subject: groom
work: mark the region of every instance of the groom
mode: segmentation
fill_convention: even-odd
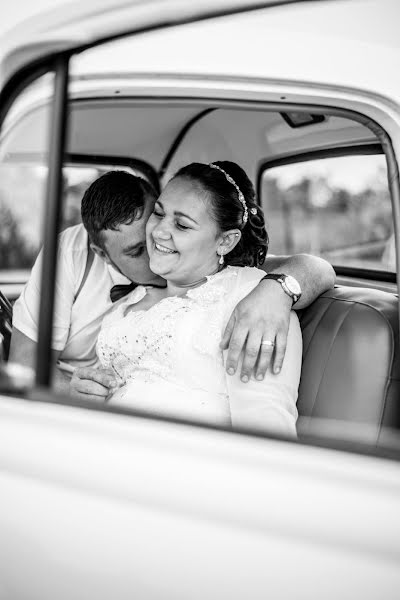
[[[98,367],[95,346],[102,319],[132,286],[126,286],[132,282],[164,286],[164,281],[150,271],[146,246],[145,227],[154,205],[156,193],[147,181],[123,171],[111,171],[102,176],[89,186],[82,200],[82,224],[68,228],[60,234],[58,253],[58,268],[53,329],[53,353],[58,365],[54,383],[58,390],[86,400],[104,401],[115,383],[112,373]],[[229,348],[226,370],[231,375],[237,369],[242,352],[241,379],[247,382],[253,372],[257,379],[262,379],[272,363],[274,372],[279,372],[284,358],[290,311],[296,297],[285,283],[285,276],[292,276],[301,290],[301,296],[293,308],[304,308],[323,292],[333,286],[335,277],[332,267],[325,261],[314,256],[300,255],[287,258],[267,257],[265,267],[271,279],[262,280],[256,288],[236,306],[220,342],[223,348]],[[14,306],[13,329],[9,360],[32,366],[37,342],[38,308],[40,297],[40,269],[41,255],[39,255],[27,284]],[[261,344],[262,340],[271,340],[276,345]]]

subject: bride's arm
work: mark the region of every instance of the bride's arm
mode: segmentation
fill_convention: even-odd
[[[233,428],[247,428],[286,435],[296,435],[296,426],[297,412],[296,405],[301,368],[302,348],[302,337],[297,317],[292,311],[290,321],[285,358],[280,373],[275,375],[268,371],[262,381],[257,381],[252,377],[248,383],[243,383],[240,378],[240,368],[234,376],[225,375]],[[227,350],[223,354],[226,361]]]

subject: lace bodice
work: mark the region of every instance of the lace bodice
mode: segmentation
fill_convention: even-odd
[[[222,273],[209,277],[206,283],[199,287],[189,290],[185,297],[167,297],[147,310],[128,311],[131,305],[140,302],[147,293],[143,285],[137,288],[104,320],[97,344],[97,353],[103,366],[113,368],[121,386],[140,381],[145,383],[168,382],[183,389],[201,391],[213,394],[225,394],[225,378],[221,352],[219,345],[226,312],[227,297],[235,286],[238,272],[236,268],[227,268]]]
[[[166,297],[147,310],[129,310],[132,305],[139,303],[147,293],[145,287],[139,286],[104,319],[97,344],[97,353],[103,367],[111,368],[117,376],[120,386],[109,401],[159,414],[174,414],[180,417],[227,425],[231,424],[231,408],[234,395],[232,384],[235,379],[240,393],[240,380],[226,375],[220,345],[221,335],[234,307],[241,298],[251,291],[265,273],[257,269],[228,267],[223,271],[208,278],[206,283],[188,291],[185,297]],[[262,389],[261,384],[256,383],[255,397]],[[295,388],[288,402],[292,403],[297,393]],[[237,415],[242,409],[242,403],[237,403]]]

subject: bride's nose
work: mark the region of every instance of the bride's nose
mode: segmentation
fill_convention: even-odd
[[[153,230],[152,234],[154,238],[162,240],[166,240],[170,238],[171,237],[171,233],[168,225],[164,220],[163,222],[158,224]]]

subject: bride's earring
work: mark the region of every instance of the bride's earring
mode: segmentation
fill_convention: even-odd
[[[224,258],[223,254],[221,254],[219,260],[220,261],[218,261],[221,266],[224,264]]]

